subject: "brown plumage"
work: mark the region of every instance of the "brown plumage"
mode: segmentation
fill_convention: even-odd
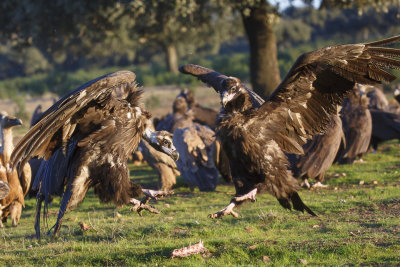
[[[235,206],[247,199],[255,200],[256,191],[266,190],[276,197],[281,205],[288,209],[292,208],[315,215],[302,201],[297,192],[298,185],[291,172],[287,170],[288,161],[284,153],[300,154],[304,153],[302,146],[314,135],[324,133],[329,123],[331,114],[337,113],[337,105],[341,103],[348,92],[352,90],[356,82],[374,85],[383,81],[393,81],[396,77],[382,69],[400,68],[400,50],[392,48],[379,47],[379,46],[400,41],[400,36],[372,43],[343,45],[334,46],[307,53],[299,57],[285,78],[271,96],[257,109],[258,98],[236,78],[228,77],[216,72],[194,65],[186,65],[180,68],[181,72],[196,76],[204,82],[214,87],[216,91],[220,93],[223,112],[217,132],[221,139],[224,149],[230,160],[230,166],[236,190],[236,195],[228,206],[222,210],[209,216],[214,218],[229,214],[239,216],[232,210]]]
[[[182,90],[178,97],[181,96],[186,99],[186,100],[188,104],[188,108],[192,110],[193,116],[193,121],[198,123],[202,125],[206,125],[212,129],[214,130],[216,126],[217,118],[219,112],[210,108],[200,105],[196,100],[192,91],[186,90]]]
[[[374,87],[367,93],[367,95],[369,99],[369,103],[368,107],[371,109],[375,109],[379,110],[388,111],[389,105],[389,103],[384,93],[380,88]]]
[[[11,168],[10,157],[14,147],[12,130],[15,126],[23,124],[21,120],[3,113],[0,116],[0,125],[1,141],[2,145],[0,155],[0,180],[9,184],[9,192],[7,196],[0,201],[0,217],[1,215],[0,227],[3,227],[2,222],[5,222],[9,216],[12,221],[12,225],[17,227],[24,205],[24,199],[29,189],[31,181],[31,172],[29,164],[24,164],[19,176],[17,171]]]
[[[84,198],[89,188],[93,187],[95,193],[101,201],[114,203],[118,205],[133,203],[136,210],[148,209],[153,210],[147,203],[148,198],[141,202],[133,198],[138,196],[143,192],[149,197],[155,197],[159,193],[144,189],[129,179],[129,170],[127,164],[127,158],[137,147],[142,136],[156,148],[176,158],[177,154],[172,142],[171,135],[166,132],[153,132],[148,127],[150,114],[142,108],[140,104],[141,93],[135,82],[135,74],[128,71],[119,71],[93,80],[79,87],[63,97],[45,112],[39,120],[20,141],[15,148],[11,157],[12,166],[23,165],[33,156],[43,157],[46,161],[42,163],[34,182],[33,189],[38,189],[35,227],[38,238],[40,234],[40,217],[42,202],[45,201],[45,212],[51,195],[63,195],[58,216],[54,229],[53,239],[60,229],[63,217],[66,210],[77,206]]]
[[[173,132],[173,140],[180,157],[177,163],[178,168],[184,179],[192,189],[196,186],[202,191],[213,191],[217,185],[218,181],[218,170],[216,169],[214,156],[215,154],[215,134],[213,130],[207,126],[201,125],[194,122],[194,112],[189,108],[189,104],[185,96],[180,95],[174,100],[173,107],[173,114],[168,115],[165,121],[161,121],[157,126],[157,130],[167,130]]]
[[[400,115],[380,110],[370,109],[372,120],[372,129],[371,142],[370,144],[376,152],[379,143],[389,140],[396,139],[400,140]]]
[[[341,113],[341,116],[343,124],[343,129],[346,140],[346,148],[342,151],[340,151],[339,162],[341,164],[352,164],[358,157],[362,157],[368,150],[372,132],[372,121],[371,114],[368,108],[369,99],[368,99],[365,94],[358,89],[352,91],[351,93],[344,103]]]
[[[7,183],[3,181],[0,181],[0,200],[6,197],[7,197],[7,196],[9,192],[9,187]],[[0,205],[0,210],[1,208],[1,203]]]
[[[170,157],[164,153],[161,152],[153,148],[149,143],[144,140],[141,140],[139,147],[143,156],[144,160],[156,171],[159,177],[160,187],[163,190],[170,190],[176,183],[176,176],[180,174],[175,161]]]
[[[295,158],[293,154],[288,157],[290,161],[293,174],[295,178],[302,178],[304,181],[304,185],[310,188],[307,178],[315,179],[317,183],[313,186],[323,186],[322,183],[324,179],[325,172],[330,168],[334,161],[338,151],[342,143],[345,143],[345,139],[342,127],[342,122],[339,115],[332,115],[326,133],[322,135],[315,136],[303,146],[304,155],[297,155]]]

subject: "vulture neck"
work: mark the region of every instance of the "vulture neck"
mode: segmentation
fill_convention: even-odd
[[[143,134],[143,138],[148,142],[151,144],[156,144],[158,143],[157,136],[156,132],[152,131],[153,130],[149,127],[146,127],[146,128]]]
[[[2,145],[0,149],[2,159],[4,164],[6,164],[10,161],[10,157],[13,150],[14,149],[13,142],[12,128],[7,128],[9,129],[3,129],[3,131],[1,131],[1,139]]]

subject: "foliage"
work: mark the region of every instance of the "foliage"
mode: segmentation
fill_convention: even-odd
[[[162,213],[157,215],[146,213],[141,218],[126,207],[116,209],[113,205],[100,203],[91,190],[81,206],[67,213],[59,237],[53,242],[44,234],[40,242],[33,237],[35,199],[27,199],[19,227],[13,229],[7,221],[5,228],[0,229],[0,256],[5,266],[33,265],[68,266],[72,265],[151,266],[218,266],[245,265],[258,266],[266,264],[277,266],[301,265],[306,262],[310,265],[326,266],[351,265],[395,266],[400,261],[399,230],[398,217],[400,213],[399,159],[398,154],[400,144],[396,141],[382,145],[377,153],[365,156],[366,164],[336,165],[328,172],[329,189],[312,191],[302,190],[299,195],[319,216],[314,218],[297,212],[284,210],[270,194],[257,195],[257,202],[245,204],[238,212],[243,216],[236,219],[231,217],[215,220],[207,219],[208,214],[224,207],[234,193],[233,185],[218,185],[217,191],[208,193],[196,191],[191,193],[180,177],[173,196],[152,204],[161,209]],[[197,243],[200,239],[204,241],[204,246],[209,249],[210,254],[171,259],[168,255],[175,249]],[[157,184],[157,175],[147,166],[131,167],[135,180],[146,186]],[[56,197],[50,209],[49,226],[55,222],[60,199]],[[78,225],[82,221],[94,228],[83,232]],[[116,210],[123,216],[115,216]],[[340,176],[335,178],[337,172]]]

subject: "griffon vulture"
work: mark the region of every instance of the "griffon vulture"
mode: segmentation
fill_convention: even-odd
[[[218,181],[218,170],[216,169],[214,157],[215,153],[215,132],[208,127],[194,122],[194,116],[185,97],[178,95],[173,104],[173,114],[168,117],[157,125],[157,130],[167,130],[173,132],[173,141],[180,156],[177,162],[178,169],[189,186],[192,190],[196,186],[202,191],[213,191],[217,185]]]
[[[357,90],[353,90],[345,101],[342,108],[341,115],[346,142],[346,147],[343,151],[339,151],[339,164],[350,164],[354,162],[357,157],[362,157],[368,150],[372,132],[372,121],[371,114],[368,108],[369,99],[364,92],[361,90],[359,85]]]
[[[7,183],[3,181],[0,181],[0,200],[6,197],[7,197],[7,196],[9,192],[9,187]],[[0,205],[0,210],[1,208],[1,203]]]
[[[209,216],[215,218],[230,214],[236,217],[239,215],[232,209],[245,200],[255,200],[256,193],[266,190],[275,196],[283,207],[307,212],[315,216],[313,211],[304,204],[297,192],[298,184],[291,172],[287,169],[288,161],[285,153],[298,154],[304,153],[302,146],[315,135],[324,133],[329,123],[330,114],[337,114],[337,105],[342,103],[347,93],[353,89],[355,83],[361,83],[374,85],[383,81],[389,82],[397,78],[383,69],[400,68],[400,63],[397,59],[400,55],[400,49],[381,47],[380,46],[400,41],[400,36],[376,42],[333,46],[301,55],[294,64],[275,92],[257,109],[257,100],[251,92],[240,80],[234,77],[229,77],[203,67],[192,65],[185,65],[180,68],[180,72],[193,75],[213,87],[220,94],[223,113],[217,129],[217,133],[221,139],[223,147],[229,158],[231,171],[237,193],[228,206]]]
[[[31,170],[29,164],[24,164],[19,175],[15,169],[11,169],[10,157],[14,147],[12,130],[14,127],[22,124],[21,120],[12,116],[9,116],[4,113],[0,115],[0,124],[1,144],[2,144],[0,152],[0,180],[9,184],[9,192],[7,196],[0,201],[0,215],[1,219],[0,223],[0,227],[3,227],[2,222],[5,222],[10,215],[13,227],[17,226],[24,206],[24,198],[29,190],[31,179]]]
[[[137,86],[135,79],[135,74],[129,71],[119,71],[95,79],[79,87],[63,97],[47,110],[37,122],[20,141],[15,148],[11,157],[12,166],[24,165],[31,157],[37,156],[45,159],[40,168],[34,182],[34,189],[38,189],[35,227],[37,236],[40,237],[40,217],[42,202],[45,201],[45,215],[47,210],[47,204],[51,195],[62,195],[61,203],[53,237],[59,232],[64,214],[68,209],[76,207],[84,198],[89,188],[93,187],[95,192],[102,202],[114,202],[117,206],[132,203],[139,213],[142,209],[155,210],[146,204],[148,200],[169,193],[144,189],[129,179],[129,170],[127,164],[127,158],[137,147],[139,142],[142,137],[156,148],[177,159],[178,155],[172,143],[172,135],[164,131],[154,132],[148,129],[150,114],[142,108],[139,103],[142,92]],[[141,201],[134,199],[143,193],[147,196]]]

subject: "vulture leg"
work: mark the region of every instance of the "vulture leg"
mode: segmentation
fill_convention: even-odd
[[[34,229],[35,227],[36,237],[38,239],[40,239],[40,218],[42,203],[44,200],[45,199],[44,196],[39,193],[37,197],[36,213],[35,220]]]
[[[14,201],[10,208],[10,216],[12,220],[12,226],[17,228],[19,220],[21,216],[22,210],[22,204],[16,201]]]
[[[246,200],[250,200],[253,202],[256,200],[255,195],[256,197],[257,189],[253,189],[253,190],[246,194],[241,196],[235,197],[231,200],[230,204],[223,209],[213,214],[209,214],[208,217],[211,218],[219,218],[226,215],[231,215],[236,218],[239,217],[239,214],[234,211],[232,209],[240,203]]]
[[[71,198],[72,194],[71,186],[70,185],[66,188],[68,189],[64,192],[58,215],[56,224],[52,228],[54,228],[54,232],[52,237],[51,239],[53,242],[60,229],[62,224],[62,220],[67,208]],[[50,230],[51,231],[53,229],[50,229]]]
[[[131,197],[130,202],[134,205],[131,209],[131,211],[137,211],[140,217],[141,215],[142,217],[142,210],[148,210],[149,212],[158,214],[161,212],[150,205],[148,205],[149,200],[151,199],[158,200],[165,196],[170,195],[171,195],[175,192],[171,191],[165,191],[146,189],[142,189],[142,191],[145,195],[145,197],[140,201]]]
[[[301,184],[301,187],[308,189],[310,189],[311,186],[310,185],[307,178],[305,178]]]

